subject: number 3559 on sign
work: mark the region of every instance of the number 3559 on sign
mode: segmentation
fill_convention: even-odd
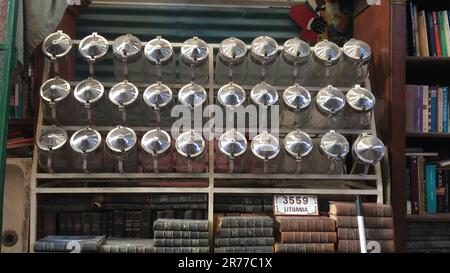
[[[274,201],[273,205],[274,209],[274,214],[277,215],[319,215],[318,204],[318,200],[316,195],[274,195]]]

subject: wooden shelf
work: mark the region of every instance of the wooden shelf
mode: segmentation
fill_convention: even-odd
[[[34,125],[34,118],[13,118],[8,120],[9,125]]]
[[[407,133],[406,136],[408,138],[450,138],[450,133]]]
[[[428,222],[426,221],[435,222],[444,222],[450,221],[450,213],[438,213],[434,214],[419,214],[413,215],[415,214],[409,215],[407,215],[407,221],[412,222]]]
[[[406,84],[415,84],[422,85],[424,84],[433,85],[437,84],[450,85],[450,78],[447,73],[450,69],[450,57],[420,57],[406,56]]]

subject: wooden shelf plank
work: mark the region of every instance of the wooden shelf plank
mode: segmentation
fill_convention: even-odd
[[[407,133],[406,137],[409,138],[450,138],[450,133]]]
[[[9,125],[33,125],[34,123],[34,119],[32,118],[12,118],[8,120]]]
[[[450,2],[448,1],[439,1],[421,0],[413,0],[413,3],[417,5],[419,9],[432,10],[446,10],[450,9]]]
[[[430,85],[441,84],[445,84],[450,85],[450,79],[447,72],[450,68],[450,57],[420,57],[406,56],[406,84],[416,84],[421,85],[426,84]]]
[[[437,213],[435,214],[417,214],[407,215],[407,220],[411,222],[417,222],[421,221],[425,222],[428,221],[441,222],[446,221],[450,221],[450,213]]]

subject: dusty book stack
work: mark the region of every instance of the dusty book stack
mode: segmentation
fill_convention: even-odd
[[[273,231],[273,219],[267,216],[226,216],[217,218],[218,222],[216,232],[215,246],[214,253],[273,253],[273,246],[274,242]]]
[[[283,253],[312,252],[334,252],[337,238],[335,226],[335,221],[327,217],[320,216],[314,217],[277,216],[275,219],[276,235],[277,242],[275,245],[275,252]]]
[[[33,248],[34,252],[98,252],[100,247],[104,243],[106,236],[67,236],[55,235],[51,235],[43,238],[39,240],[34,243]]]
[[[379,243],[381,247],[381,252],[395,252],[393,222],[392,213],[392,207],[388,205],[372,203],[363,203],[363,209],[366,239],[367,242],[371,241],[375,241]],[[330,218],[336,221],[338,244],[336,249],[340,252],[360,252],[360,245],[355,203],[349,202],[330,202]]]
[[[195,220],[173,219],[157,219],[155,222],[153,227],[154,231],[154,251],[157,253],[209,253],[208,221],[209,220]]]
[[[152,239],[128,238],[108,237],[103,245],[100,246],[100,252],[107,253],[155,253]]]

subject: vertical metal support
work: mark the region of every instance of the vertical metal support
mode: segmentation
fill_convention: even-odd
[[[7,134],[8,130],[8,115],[10,91],[10,86],[13,69],[13,54],[15,39],[15,31],[17,15],[17,1],[9,0],[8,5],[5,44],[3,48],[4,54],[4,65],[1,77],[3,79],[1,88],[0,103],[0,180],[0,234],[3,234],[3,211],[5,175],[6,165]],[[0,245],[0,251],[1,249],[1,243]]]
[[[361,253],[367,253],[367,248],[365,230],[364,220],[363,209],[361,202],[360,196],[358,194],[356,197],[356,209],[359,237],[360,245],[360,249]]]
[[[210,246],[210,250],[213,250],[214,240],[214,186],[214,137],[209,140],[208,151],[208,181],[209,179],[208,188],[208,227]],[[209,105],[212,105],[214,102],[214,77],[213,73],[214,69],[214,55],[213,53],[214,47],[208,44],[209,50],[208,68],[209,74],[208,86],[209,96]],[[208,115],[211,119],[213,113],[209,111]]]

